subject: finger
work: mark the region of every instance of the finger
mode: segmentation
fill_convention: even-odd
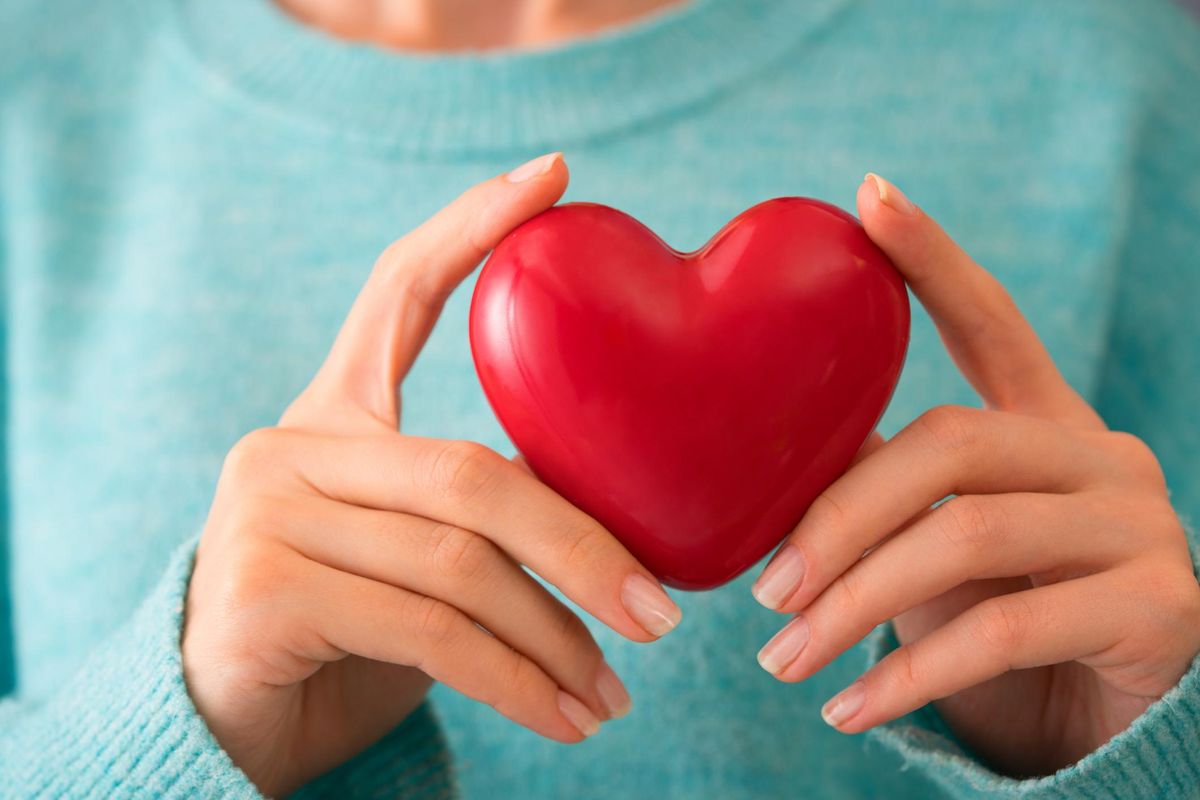
[[[322,663],[337,660],[346,654],[417,668],[437,681],[490,706],[517,723],[559,742],[577,742],[597,731],[600,723],[586,706],[566,692],[534,662],[478,627],[470,618],[452,606],[432,598],[305,560],[304,585],[322,587],[320,594],[310,592],[288,601],[294,624],[312,633],[294,645],[297,656]]]
[[[876,175],[868,175],[858,190],[858,210],[869,237],[886,252],[933,319],[955,363],[990,408],[1038,415],[1089,428],[1104,428],[1099,416],[1064,380],[1044,346],[1002,285],[963,251],[937,224],[906,198],[895,186]]]
[[[425,342],[448,295],[511,229],[553,204],[565,190],[569,175],[560,154],[555,153],[472,187],[416,229],[390,245],[379,258],[347,317],[327,358],[310,385],[285,413],[280,425],[316,430],[349,432],[364,431],[381,424],[394,429],[398,423],[397,387]]]
[[[805,606],[873,546],[933,504],[953,494],[994,494],[1018,491],[1065,492],[1082,489],[1107,474],[1112,457],[1088,439],[1057,424],[1032,417],[947,405],[927,412],[840,477],[816,498],[784,545],[752,589],[763,606],[790,612]]]
[[[280,534],[289,546],[318,563],[431,597],[456,607],[502,641],[529,658],[561,686],[603,719],[625,715],[629,709],[629,696],[609,666],[586,626],[578,617],[489,540],[470,531],[412,515],[361,508],[314,498],[293,509],[292,524]]]
[[[851,467],[857,464],[880,448],[886,441],[882,435],[876,431],[871,433],[867,439],[856,453],[849,466]],[[761,579],[756,581],[754,590],[757,595]],[[781,550],[787,545],[786,540],[779,550]],[[775,556],[780,555],[777,550]],[[773,557],[772,562],[776,559]]]
[[[760,664],[782,680],[793,682],[809,677],[867,635],[877,625],[971,580],[1031,575],[1066,577],[1070,574],[1103,570],[1142,550],[1143,543],[1136,530],[1124,529],[1102,510],[1102,500],[1088,496],[1016,493],[1003,495],[964,495],[950,499],[897,534],[838,577],[760,652]]]
[[[821,712],[828,722],[842,732],[856,733],[911,712],[933,700],[947,697],[1013,670],[1031,668],[1085,658],[1115,645],[1137,621],[1133,619],[1127,595],[1120,587],[1123,576],[1110,572],[987,599],[920,639],[891,652],[850,687],[831,700]]]
[[[481,534],[565,593],[573,601],[621,634],[636,641],[649,641],[667,633],[679,623],[681,613],[657,581],[606,529],[533,476],[492,450],[472,442],[435,440],[398,434],[383,434],[369,437],[340,438],[300,435],[291,443],[280,443],[306,480],[325,496],[343,503],[422,516]]]
[[[513,464],[532,475],[534,474],[529,466],[527,461],[522,454],[518,453],[510,459]]]
[[[854,466],[881,448],[886,441],[883,436],[876,431],[871,433],[870,435],[855,455],[851,462],[850,466]]]

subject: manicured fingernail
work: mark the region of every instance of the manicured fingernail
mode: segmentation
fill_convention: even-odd
[[[662,587],[639,573],[634,573],[625,579],[621,594],[622,602],[628,613],[648,632],[658,638],[671,631],[681,620],[682,613],[678,606],[673,602]]]
[[[877,189],[881,202],[899,213],[907,215],[913,214],[916,210],[916,206],[893,184],[880,176],[873,173],[867,173],[864,179],[872,181]]]
[[[631,708],[631,699],[626,689],[616,674],[606,662],[602,662],[597,674],[596,685],[597,691],[609,715],[613,719],[625,716]]]
[[[585,737],[590,737],[600,730],[600,721],[581,701],[561,689],[558,694],[558,705],[565,718]]]
[[[778,675],[797,659],[809,640],[809,626],[803,615],[799,615],[779,631],[758,653],[758,661],[762,668],[774,675]]]
[[[556,160],[561,157],[561,153],[553,152],[533,159],[515,168],[506,174],[505,179],[511,183],[520,183],[539,176],[548,172]]]
[[[768,564],[764,571],[752,586],[752,594],[765,607],[775,610],[780,608],[786,600],[798,590],[804,575],[805,567],[803,555],[797,547],[787,543],[775,555]]]
[[[821,713],[823,718],[830,726],[837,727],[850,719],[860,711],[864,705],[866,692],[865,685],[862,680],[857,680],[848,687],[828,701],[823,707]]]

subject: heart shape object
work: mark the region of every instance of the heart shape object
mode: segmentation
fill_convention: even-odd
[[[607,527],[646,567],[671,586],[689,589],[712,588],[743,573],[786,536],[820,492],[843,472],[882,416],[900,375],[909,337],[909,306],[904,281],[854,217],[829,204],[806,198],[777,198],[747,209],[693,254],[676,252],[634,218],[603,205],[575,203],[554,207],[519,226],[496,247],[478,277],[471,305],[469,332],[475,366],[487,398],[505,430],[538,478]]]

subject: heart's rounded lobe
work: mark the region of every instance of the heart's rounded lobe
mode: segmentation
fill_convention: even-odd
[[[824,202],[802,198],[779,198],[756,205],[732,220],[701,249],[687,254],[674,251],[634,218],[604,205],[574,203],[551,208],[513,231],[495,249],[478,278],[470,313],[470,338],[475,365],[487,398],[505,430],[537,476],[616,535],[642,563],[671,586],[692,589],[712,588],[733,578],[757,562],[791,530],[817,495],[844,470],[879,420],[898,381],[909,338],[909,304],[902,277],[852,216]]]

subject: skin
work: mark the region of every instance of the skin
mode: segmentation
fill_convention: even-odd
[[[547,46],[560,41],[592,34],[629,22],[683,0],[276,0],[279,6],[301,21],[341,38],[407,50],[448,51]]]
[[[936,324],[950,355],[983,401],[984,409],[944,406],[929,410],[888,442],[874,435],[851,468],[816,500],[783,547],[799,552],[805,570],[797,588],[765,604],[796,616],[783,640],[808,641],[794,658],[762,658],[781,681],[804,681],[862,638],[876,625],[892,618],[901,645],[854,683],[861,704],[828,703],[822,713],[841,732],[858,733],[932,702],[954,731],[997,769],[1014,776],[1046,775],[1090,753],[1123,729],[1181,678],[1200,648],[1200,597],[1182,524],[1170,504],[1162,471],[1148,445],[1128,433],[1109,431],[1098,414],[1065,382],[1037,336],[1000,283],[967,256],[933,221],[885,180],[869,175],[858,191],[858,211],[869,236],[890,256]]]
[[[421,701],[432,682],[439,680],[548,738],[575,743],[629,709],[629,699],[583,622],[522,569],[526,565],[612,629],[636,642],[652,641],[679,621],[678,611],[652,576],[602,527],[538,481],[523,467],[476,443],[418,438],[399,433],[399,384],[417,356],[448,295],[505,233],[559,199],[569,178],[561,157],[555,154],[476,186],[382,253],[320,371],[274,427],[250,433],[228,454],[200,544],[186,603],[182,649],[185,678],[195,705],[233,761],[268,795],[284,794],[362,751],[406,717]]]

